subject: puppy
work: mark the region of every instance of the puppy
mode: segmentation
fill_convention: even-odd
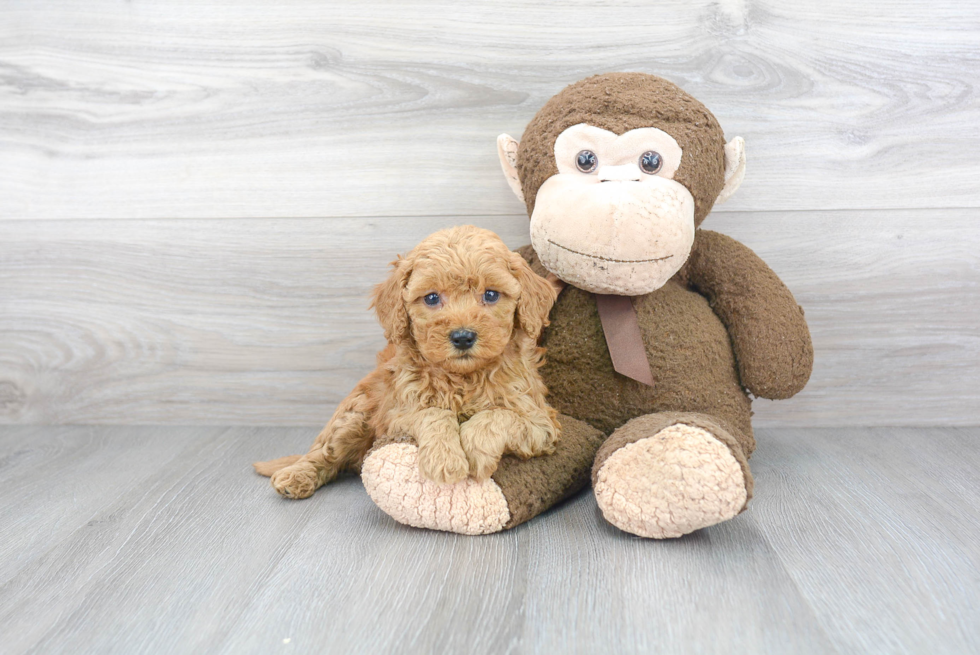
[[[270,477],[275,490],[287,498],[305,498],[345,470],[357,471],[377,435],[413,437],[419,446],[420,475],[439,483],[456,483],[470,475],[482,482],[494,473],[503,454],[512,453],[524,458],[553,453],[560,430],[555,411],[545,403],[546,389],[538,372],[545,351],[536,344],[558,292],[492,232],[468,225],[439,231],[424,240],[405,257],[394,261],[391,276],[374,289],[373,304],[389,344],[378,356],[378,367],[361,381],[338,408],[307,454],[254,464],[256,471]]]

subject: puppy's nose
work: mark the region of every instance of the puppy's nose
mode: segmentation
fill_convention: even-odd
[[[470,349],[475,343],[477,339],[477,333],[470,330],[463,329],[453,331],[450,335],[449,340],[457,349],[464,350]]]

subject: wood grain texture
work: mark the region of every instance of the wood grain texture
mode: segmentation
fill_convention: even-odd
[[[119,431],[110,438],[104,429],[54,428],[43,433],[41,444],[28,443],[35,432],[27,429],[8,429],[0,433],[0,502],[5,512],[0,541],[0,584],[4,584],[73,532],[82,529],[95,531],[122,494],[139,494],[139,486],[173,458],[175,454],[199,438],[210,439],[222,428],[204,428],[162,431],[158,429],[136,427]],[[69,496],[58,482],[59,473],[70,470],[77,472]],[[12,511],[30,507],[31,511]]]
[[[639,70],[667,75],[713,108],[730,136],[741,133],[748,141],[749,174],[738,194],[706,223],[756,249],[787,282],[807,311],[818,351],[814,376],[805,392],[789,402],[756,402],[757,425],[968,425],[980,422],[980,222],[980,110],[975,71],[980,68],[980,5],[919,0],[785,3],[769,0],[609,2],[528,3],[232,1],[200,2],[0,1],[0,423],[229,424],[316,425],[371,366],[382,338],[364,298],[391,258],[437,228],[468,221],[499,231],[513,247],[527,242],[526,219],[501,178],[494,139],[503,130],[517,136],[543,102],[564,85],[598,71]]]
[[[770,494],[754,507],[765,534],[840,652],[933,653],[970,653],[980,648],[980,630],[974,616],[947,611],[950,605],[977,608],[980,598],[980,550],[977,537],[980,526],[976,510],[980,497],[980,450],[977,446],[978,429],[924,430],[905,428],[879,428],[859,431],[787,430],[766,446],[772,455],[755,468],[757,485],[770,486]]]
[[[748,143],[749,173],[730,210],[980,207],[980,115],[976,71],[980,66],[980,4],[926,0],[786,3],[775,0],[685,0],[599,3],[583,0],[561,3],[489,2],[308,2],[304,0],[215,2],[3,1],[0,27],[0,218],[186,218],[512,215],[520,211],[495,162],[495,137],[503,131],[518,136],[542,103],[566,84],[600,71],[631,70],[659,73],[677,82],[713,109],[730,136],[743,135]]]
[[[305,449],[312,432],[295,428],[52,428],[0,427],[0,496],[6,511],[0,530],[0,560],[13,563],[0,582],[0,625],[5,653],[266,653],[270,652],[481,653],[580,652],[659,653],[965,653],[980,649],[980,626],[972,618],[980,598],[976,468],[980,461],[980,430],[956,429],[761,430],[754,466],[758,483],[751,509],[732,521],[677,540],[653,541],[629,536],[604,523],[590,491],[508,533],[474,538],[398,526],[371,504],[357,478],[343,479],[303,502],[283,501],[247,466],[251,460]],[[93,464],[121,463],[141,452],[148,463],[112,494],[92,495]],[[26,492],[11,483],[34,465],[58,482]],[[35,516],[45,522],[32,543],[9,539],[11,522],[24,533]]]
[[[762,490],[754,509],[760,528],[840,653],[969,653],[980,649],[980,627],[973,613],[948,612],[950,607],[980,607],[980,520],[975,509],[980,501],[977,483],[980,464],[979,429],[941,430],[882,428],[869,430],[786,430],[761,444],[764,456],[754,459],[757,488]]]
[[[316,425],[325,421],[331,410],[371,368],[384,339],[366,300],[371,286],[385,277],[387,263],[433,230],[455,223],[453,218],[380,219],[0,222],[0,423],[231,424]],[[971,425],[980,421],[980,257],[980,213],[976,210],[898,211],[714,214],[705,225],[732,235],[753,248],[780,274],[807,312],[816,348],[816,368],[807,389],[791,401],[756,401],[756,425]],[[499,232],[512,248],[527,242],[526,217],[477,217],[474,222]]]

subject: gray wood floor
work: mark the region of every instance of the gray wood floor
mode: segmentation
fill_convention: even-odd
[[[372,366],[383,334],[366,305],[369,288],[383,279],[386,264],[438,228],[468,222],[495,230],[513,247],[529,243],[527,214],[504,182],[495,153],[498,133],[519,136],[543,103],[567,84],[596,73],[629,69],[666,76],[709,105],[729,137],[745,137],[749,164],[744,184],[703,225],[735,237],[759,253],[785,281],[806,310],[818,356],[807,390],[788,402],[758,404],[758,426],[979,425],[980,405],[980,3],[957,0],[639,0],[542,2],[430,0],[235,0],[184,2],[160,0],[0,0],[0,424],[316,425]]]
[[[412,529],[396,524],[371,504],[357,478],[344,479],[303,502],[283,501],[248,467],[250,460],[304,450],[314,430],[296,428],[151,427],[0,427],[0,652],[9,653],[465,652],[470,653],[588,652],[963,653],[980,651],[980,524],[979,506],[980,428],[916,429],[763,429],[754,463],[758,493],[749,511],[733,521],[675,541],[658,542],[629,537],[603,522],[590,492],[507,534],[474,538]]]

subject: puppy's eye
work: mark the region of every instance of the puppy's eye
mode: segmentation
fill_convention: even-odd
[[[660,171],[663,165],[663,160],[660,154],[654,151],[647,151],[640,157],[639,164],[642,171],[647,174],[653,175]]]
[[[434,306],[438,305],[440,301],[440,297],[438,293],[433,292],[428,294],[423,297],[423,302],[428,306]]]
[[[576,166],[582,173],[591,173],[596,170],[598,163],[598,159],[594,152],[587,150],[583,150],[578,153],[575,160]]]
[[[486,290],[483,295],[483,302],[486,304],[493,304],[497,302],[500,297],[500,292],[493,290]]]

